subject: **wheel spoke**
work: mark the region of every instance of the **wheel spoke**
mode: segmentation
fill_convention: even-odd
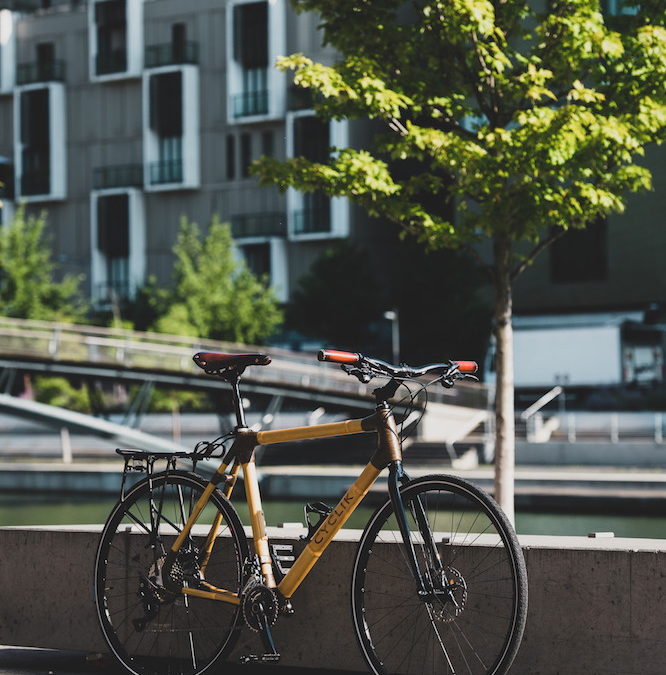
[[[384,675],[433,675],[445,672],[454,675],[487,675],[504,672],[513,661],[524,630],[527,586],[522,554],[514,533],[494,502],[478,489],[455,477],[433,476],[413,481],[401,490],[420,573],[428,586],[428,595],[421,598],[416,595],[417,584],[411,572],[390,502],[376,512],[363,534],[354,566],[352,600],[354,623],[363,654],[374,672]]]
[[[208,483],[191,474],[173,471],[152,477],[152,485],[146,480],[136,485],[114,509],[103,531],[96,562],[96,600],[103,633],[111,649],[128,672],[144,675],[171,673],[194,675],[208,669],[232,648],[237,634],[237,609],[218,602],[177,593],[177,588],[200,584],[199,555],[206,542],[206,535],[195,535],[193,530],[177,553],[169,571],[170,585],[165,585],[164,566],[166,555]],[[225,527],[215,540],[206,570],[206,580],[215,586],[236,593],[240,591],[243,563],[248,555],[244,531],[232,506],[216,492],[198,518],[206,533],[219,513]],[[166,525],[174,534],[159,533]],[[128,521],[132,530],[126,531]]]

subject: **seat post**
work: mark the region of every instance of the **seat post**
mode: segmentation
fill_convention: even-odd
[[[228,380],[232,387],[232,396],[237,422],[237,427],[242,428],[247,427],[245,418],[243,404],[239,388],[240,374],[236,373],[234,377]]]

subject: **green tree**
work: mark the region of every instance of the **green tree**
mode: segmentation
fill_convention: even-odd
[[[636,162],[649,143],[663,141],[666,125],[666,11],[662,0],[642,0],[635,15],[609,25],[601,12],[599,0],[553,0],[541,15],[525,0],[372,0],[350,3],[337,0],[294,0],[295,8],[319,13],[325,42],[337,49],[341,60],[332,66],[315,63],[300,53],[281,60],[278,67],[294,71],[295,84],[316,93],[316,113],[328,119],[371,119],[381,127],[371,148],[337,148],[325,164],[294,157],[283,162],[264,157],[255,169],[264,182],[351,197],[371,214],[391,218],[431,246],[471,247],[487,239],[490,262],[483,260],[494,287],[494,327],[497,344],[496,451],[495,495],[511,518],[513,511],[514,417],[511,284],[540,251],[569,228],[582,228],[600,216],[623,210],[627,193],[650,188],[650,173]],[[457,202],[457,216],[453,222],[427,206],[436,197]],[[421,168],[401,177],[400,164],[417,161]]]
[[[26,217],[24,208],[19,206],[12,222],[0,229],[0,314],[24,319],[72,321],[82,317],[86,309],[79,287],[81,278],[66,274],[60,281],[56,281],[57,265],[53,262],[45,235],[46,220],[45,215]]]
[[[174,269],[175,284],[173,290],[158,292],[154,297],[154,303],[166,309],[152,327],[158,331],[255,344],[262,342],[273,333],[283,319],[273,291],[266,284],[266,280],[256,277],[245,265],[234,256],[230,226],[219,223],[214,217],[206,237],[202,238],[199,227],[183,218],[174,250],[176,258]]]
[[[301,278],[292,296],[292,303],[287,314],[289,325],[305,334],[319,338],[334,346],[361,349],[374,339],[370,326],[371,322],[380,320],[384,309],[388,308],[388,299],[381,289],[377,279],[368,266],[366,253],[346,240],[341,240],[325,251],[313,264],[308,273]]]

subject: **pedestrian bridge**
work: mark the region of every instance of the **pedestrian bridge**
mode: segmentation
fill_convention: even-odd
[[[363,384],[333,365],[318,362],[315,354],[264,347],[258,347],[155,333],[0,317],[0,392],[11,393],[17,377],[25,374],[61,376],[91,383],[101,381],[141,386],[133,405],[138,412],[153,386],[211,392],[229,392],[229,386],[218,378],[207,375],[192,362],[192,355],[199,351],[216,351],[232,353],[259,351],[269,354],[273,362],[268,366],[248,368],[243,377],[242,392],[248,396],[257,395],[267,397],[267,412],[274,414],[286,399],[295,399],[313,410],[324,407],[346,412],[351,415],[363,414],[371,408],[374,383]],[[488,418],[488,390],[485,386],[460,383],[453,389],[428,391],[429,408],[423,422],[421,440],[452,443],[463,438]],[[37,418],[56,427],[69,426],[77,430],[83,429],[81,416],[72,422],[62,409],[36,410],[3,398],[2,409]],[[90,418],[89,433],[100,433],[98,419]],[[416,409],[423,409],[425,401],[421,393],[416,399]],[[102,433],[122,436],[118,430],[105,428]],[[152,450],[137,438],[137,446]]]

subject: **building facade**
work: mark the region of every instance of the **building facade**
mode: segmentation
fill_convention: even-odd
[[[238,250],[253,271],[267,274],[280,300],[289,300],[298,280],[332,241],[350,236],[393,258],[394,264],[369,260],[378,270],[400,266],[400,255],[376,244],[377,237],[387,236],[383,224],[369,220],[346,200],[260,186],[247,169],[258,156],[322,158],[330,146],[362,146],[369,133],[364,123],[320,122],[303,92],[292,87],[289,77],[271,67],[279,55],[302,52],[318,62],[331,63],[336,54],[323,46],[315,15],[294,13],[287,0],[17,0],[0,2],[0,182],[0,221],[7,222],[20,202],[31,212],[46,211],[54,254],[64,272],[83,273],[93,304],[104,308],[112,297],[130,298],[151,274],[163,285],[171,282],[174,244],[183,215],[205,227],[214,215],[231,224]],[[642,311],[666,306],[666,280],[662,262],[666,248],[666,152],[652,148],[645,159],[654,174],[654,192],[631,197],[627,211],[594,224],[585,231],[568,233],[537,259],[515,284],[514,307],[517,315]],[[606,12],[624,12],[614,0],[606,0]],[[666,310],[656,319],[666,325]],[[425,304],[421,316],[432,312]]]
[[[0,180],[4,181],[2,219],[7,223],[19,202],[32,212],[46,211],[55,256],[64,272],[85,273],[90,298],[101,307],[113,296],[129,299],[151,274],[166,285],[172,275],[172,250],[183,215],[205,227],[214,215],[231,224],[239,252],[253,271],[268,274],[279,300],[287,300],[295,283],[331,240],[350,235],[352,214],[348,201],[261,186],[247,171],[252,160],[262,155],[276,156],[305,155],[315,159],[331,146],[353,142],[346,122],[325,123],[316,118],[306,97],[295,92],[288,77],[271,66],[279,55],[303,51],[315,59],[330,63],[334,53],[322,47],[316,16],[294,14],[286,0],[90,0],[86,2],[0,2],[0,75]]]

